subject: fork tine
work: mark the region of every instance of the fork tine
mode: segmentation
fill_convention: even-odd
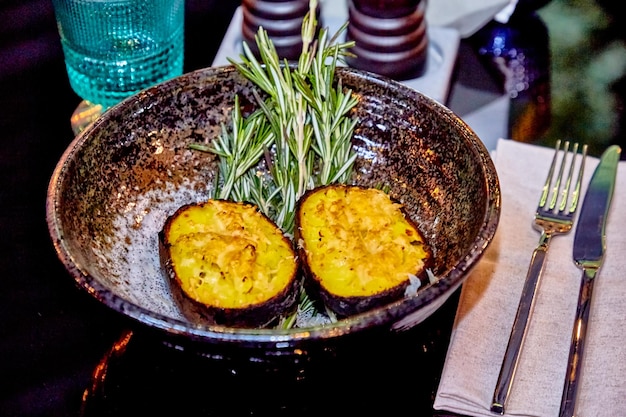
[[[577,181],[575,187],[574,191],[572,195],[572,199],[570,208],[569,212],[573,212],[576,210],[580,195],[581,186],[583,177],[585,163],[587,152],[588,145],[584,144],[582,148],[582,156],[578,173]]]
[[[559,172],[553,187],[551,195],[552,195],[548,209],[552,211],[556,206],[558,200],[559,194],[559,190],[562,181],[565,168],[567,161],[567,157],[569,149],[570,141],[565,141],[563,149],[563,157],[560,164]]]
[[[547,201],[549,193],[550,187],[554,173],[557,159],[559,152],[561,140],[556,140],[555,151],[552,160],[542,191],[540,199],[538,206],[540,207],[544,207]]]
[[[569,193],[572,182],[572,178],[574,173],[574,169],[576,165],[576,157],[579,145],[579,144],[575,142],[571,152],[572,154],[569,170],[565,185],[561,192],[559,210],[560,212],[564,212],[566,208],[568,200]],[[575,205],[571,207],[566,211],[569,212],[574,211]],[[567,153],[565,153],[563,160],[563,164],[565,164],[566,157]]]
[[[558,211],[566,215],[575,212],[578,203],[580,191],[584,169],[584,165],[587,151],[587,145],[584,143],[582,150],[582,155],[576,180],[573,191],[570,199],[570,189],[572,185],[572,181],[574,177],[574,173],[576,166],[579,145],[578,143],[574,143],[571,153],[572,154],[568,174],[565,185],[561,191],[560,200]],[[561,170],[566,163],[567,150],[565,150]],[[567,208],[568,199],[569,199],[570,204]],[[567,142],[565,147],[567,148]]]
[[[568,214],[574,212],[577,208],[584,169],[584,165],[587,151],[587,145],[583,144],[578,173],[575,182],[573,191],[570,193],[574,179],[574,174],[576,169],[579,144],[575,142],[570,150],[570,141],[565,141],[561,150],[561,141],[557,140],[555,147],[555,151],[542,193],[538,207],[545,210],[553,211],[558,206],[557,210],[561,213]],[[555,175],[556,166],[561,151],[563,153],[557,175]],[[567,176],[564,181],[565,170],[568,165],[568,155],[571,154]],[[569,207],[566,205],[570,203]]]

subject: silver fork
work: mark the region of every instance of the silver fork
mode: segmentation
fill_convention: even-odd
[[[578,143],[574,143],[570,152],[570,141],[564,142],[563,150],[560,149],[561,140],[556,142],[553,159],[541,195],[535,215],[534,228],[541,232],[539,243],[533,253],[505,354],[491,404],[491,411],[503,415],[505,411],[505,404],[511,389],[521,350],[527,332],[529,319],[534,306],[534,301],[550,241],[553,236],[567,233],[572,229],[573,219],[578,203],[587,149],[587,145],[583,145],[576,182],[572,189],[572,184],[579,147]],[[569,165],[568,176],[563,184],[563,178],[568,161],[568,154],[571,155]],[[555,176],[557,162],[562,152],[562,157],[557,175]]]

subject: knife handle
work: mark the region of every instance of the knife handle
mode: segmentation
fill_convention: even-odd
[[[575,409],[577,392],[585,345],[585,338],[587,330],[591,299],[597,268],[583,268],[583,274],[579,292],[578,302],[572,335],[564,388],[560,408],[559,417],[573,417]]]

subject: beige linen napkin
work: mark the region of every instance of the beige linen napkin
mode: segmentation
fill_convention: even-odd
[[[498,416],[489,409],[532,252],[539,241],[539,233],[532,228],[533,216],[553,153],[552,149],[500,139],[494,156],[502,191],[502,213],[497,233],[485,256],[462,287],[460,300],[442,375],[433,408],[473,416]],[[573,232],[552,239],[529,328],[516,376],[506,406],[506,416],[557,417],[560,405],[581,273],[572,260]],[[626,162],[621,162],[607,226],[607,248],[605,262],[595,284],[591,307],[586,347],[578,395],[578,415],[584,417],[625,416],[626,386]],[[584,192],[598,160],[588,157],[585,171]]]

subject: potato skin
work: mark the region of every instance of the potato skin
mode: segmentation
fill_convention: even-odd
[[[380,190],[351,185],[335,184],[316,188],[307,192],[297,205],[295,238],[298,252],[305,278],[305,287],[310,294],[314,294],[331,310],[340,316],[354,315],[402,298],[411,282],[409,276],[413,275],[423,282],[427,282],[426,271],[432,264],[432,252],[416,225],[410,218],[402,206]],[[385,241],[388,237],[394,241]]]
[[[220,200],[211,200],[201,203],[184,205],[168,217],[158,237],[160,259],[174,297],[186,317],[195,322],[205,322],[235,327],[265,327],[280,316],[291,312],[296,306],[301,286],[299,263],[292,243],[272,221],[251,204]]]

